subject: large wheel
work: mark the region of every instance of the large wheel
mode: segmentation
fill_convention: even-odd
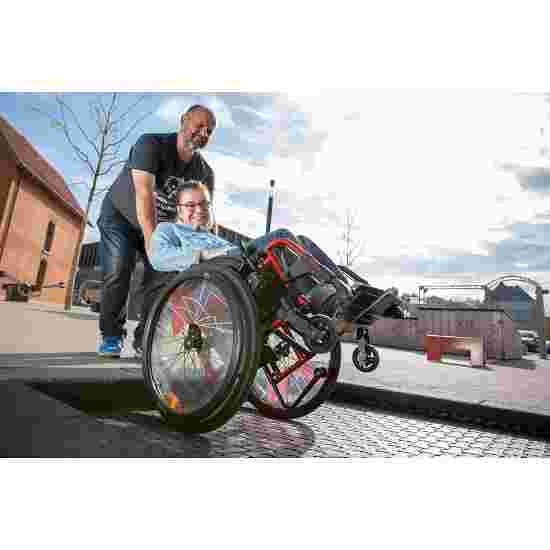
[[[313,411],[329,398],[335,388],[341,364],[341,345],[339,341],[328,354],[313,355],[298,334],[286,326],[270,333],[264,346],[259,368],[250,389],[248,399],[262,415],[272,418],[289,419],[301,417]],[[291,372],[291,369],[302,361],[301,366]]]
[[[252,294],[240,275],[225,262],[211,260],[191,268],[175,278],[160,294],[148,317],[145,332],[143,365],[145,381],[155,400],[158,409],[167,420],[185,432],[198,433],[214,430],[230,419],[238,410],[245,398],[254,377],[258,359],[259,343],[256,308]]]

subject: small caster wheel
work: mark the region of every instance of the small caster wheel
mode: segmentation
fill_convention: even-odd
[[[364,372],[370,372],[374,370],[378,367],[380,359],[379,353],[373,346],[367,345],[365,348],[365,354],[361,358],[361,351],[358,346],[353,352],[352,358],[354,365],[359,371]]]

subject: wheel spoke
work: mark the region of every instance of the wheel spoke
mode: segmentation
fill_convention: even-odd
[[[316,368],[324,368],[328,372],[328,358],[318,355],[307,360],[311,356],[300,343],[302,338],[290,331],[277,331],[269,335],[268,344],[277,356],[276,366],[278,371],[283,375],[276,384],[269,365],[258,371],[254,384],[256,389],[271,406],[284,409],[289,409],[306,404],[318,394],[323,385],[322,381],[323,377],[316,377],[315,372]],[[297,368],[291,370],[304,359],[307,361]]]
[[[224,294],[212,282],[197,278],[186,281],[179,287],[175,289],[164,305],[154,332],[151,350],[151,372],[154,378],[158,378],[165,394],[168,390],[179,399],[187,413],[204,406],[219,388],[230,373],[232,355],[234,343],[234,322]]]

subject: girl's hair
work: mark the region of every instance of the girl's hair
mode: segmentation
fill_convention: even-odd
[[[176,195],[181,192],[192,190],[201,190],[209,200],[210,198],[210,193],[207,186],[200,181],[196,180],[186,180],[174,176],[170,176],[166,181],[166,186],[169,190],[169,195]]]

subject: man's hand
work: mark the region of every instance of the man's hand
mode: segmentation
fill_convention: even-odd
[[[225,254],[233,246],[228,245],[216,248],[201,250],[194,250],[192,254],[192,264],[196,264],[202,261],[208,260]]]
[[[229,246],[224,246],[216,248],[208,249],[202,251],[201,254],[201,260],[208,260],[215,257],[223,255],[231,248],[230,244]]]
[[[147,256],[147,258],[149,258],[151,254],[151,240],[152,234],[150,234],[147,236],[144,235],[145,248],[145,252]]]

